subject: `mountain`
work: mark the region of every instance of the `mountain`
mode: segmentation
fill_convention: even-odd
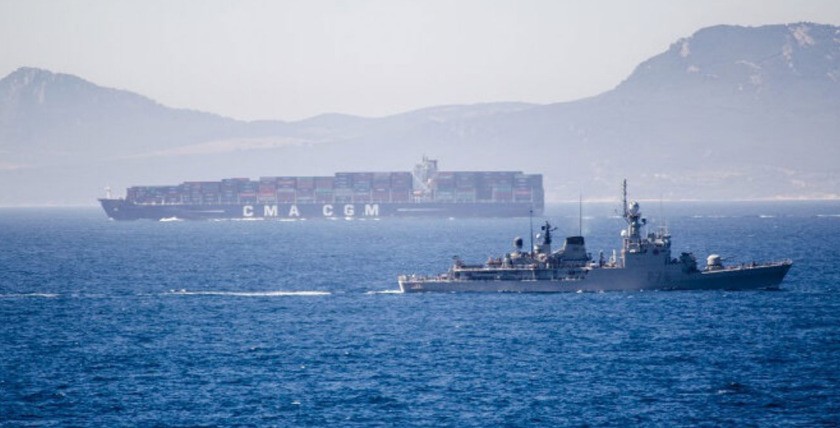
[[[570,170],[587,178],[615,183],[622,175],[634,178],[633,183],[665,197],[711,199],[794,197],[837,197],[840,193],[840,181],[835,164],[840,157],[840,145],[835,144],[840,133],[840,28],[832,26],[799,23],[751,28],[728,26],[709,27],[675,43],[665,52],[640,64],[633,73],[613,90],[587,100],[541,107],[530,112],[518,128],[539,130],[529,138],[537,141],[541,135],[552,135],[556,143],[544,141],[541,148],[571,154],[577,167]],[[561,193],[576,194],[561,187]]]
[[[800,198],[840,198],[840,174],[835,166],[840,152],[840,27],[807,23],[754,27],[720,26],[706,28],[672,44],[668,50],[642,63],[613,90],[582,100],[554,104],[498,103],[433,107],[380,118],[327,114],[296,122],[267,121],[243,122],[203,112],[168,108],[138,94],[97,86],[78,77],[25,67],[0,80],[0,205],[91,204],[107,184],[119,192],[133,184],[162,184],[240,176],[330,174],[337,171],[408,170],[424,154],[440,159],[442,169],[511,169],[544,173],[549,200],[575,199],[582,192],[589,198],[615,197],[620,179],[629,178],[635,197],[690,199]]]

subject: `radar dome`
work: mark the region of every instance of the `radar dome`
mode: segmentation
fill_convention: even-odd
[[[629,204],[628,209],[629,213],[634,216],[639,214],[639,203],[634,201]]]

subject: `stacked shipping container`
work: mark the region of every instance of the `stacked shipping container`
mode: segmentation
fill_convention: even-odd
[[[215,182],[185,182],[177,186],[136,186],[128,188],[126,199],[137,204],[179,204],[202,205],[224,204],[329,203],[403,203],[410,202],[414,193],[412,172],[373,173],[369,172],[345,173],[327,177],[261,177],[257,182],[244,178],[230,178]],[[438,171],[432,179],[432,195],[424,195],[423,201],[450,203],[469,203],[478,202],[495,203],[510,202],[543,204],[542,175],[508,171]]]
[[[390,174],[390,202],[400,202],[402,203],[410,201],[413,190],[413,177],[411,172],[394,172]]]

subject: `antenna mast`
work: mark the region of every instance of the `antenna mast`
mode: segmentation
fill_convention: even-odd
[[[663,202],[663,198],[664,197],[660,196],[660,216],[662,220],[662,233],[667,234],[669,234],[667,217],[666,216],[664,212]]]
[[[582,236],[582,192],[579,196],[579,235],[577,236]]]
[[[623,215],[625,219],[625,220],[629,222],[628,204],[627,201],[627,180],[625,179],[624,178],[622,186],[622,190],[623,198],[622,196]]]
[[[534,238],[533,227],[533,208],[529,209],[529,218],[530,234],[529,232],[530,238],[530,245],[529,254],[533,255],[534,247],[533,242]]]

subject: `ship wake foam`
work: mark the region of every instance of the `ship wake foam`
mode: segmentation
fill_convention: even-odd
[[[201,295],[212,296],[250,297],[272,297],[295,296],[320,296],[331,295],[332,293],[325,291],[316,291],[312,290],[306,291],[284,291],[280,290],[270,291],[214,291],[210,290],[196,291],[191,291],[181,289],[183,290],[171,290],[166,294],[178,295],[201,296]]]
[[[60,296],[58,294],[50,293],[13,293],[11,294],[0,294],[0,298],[55,298]]]

